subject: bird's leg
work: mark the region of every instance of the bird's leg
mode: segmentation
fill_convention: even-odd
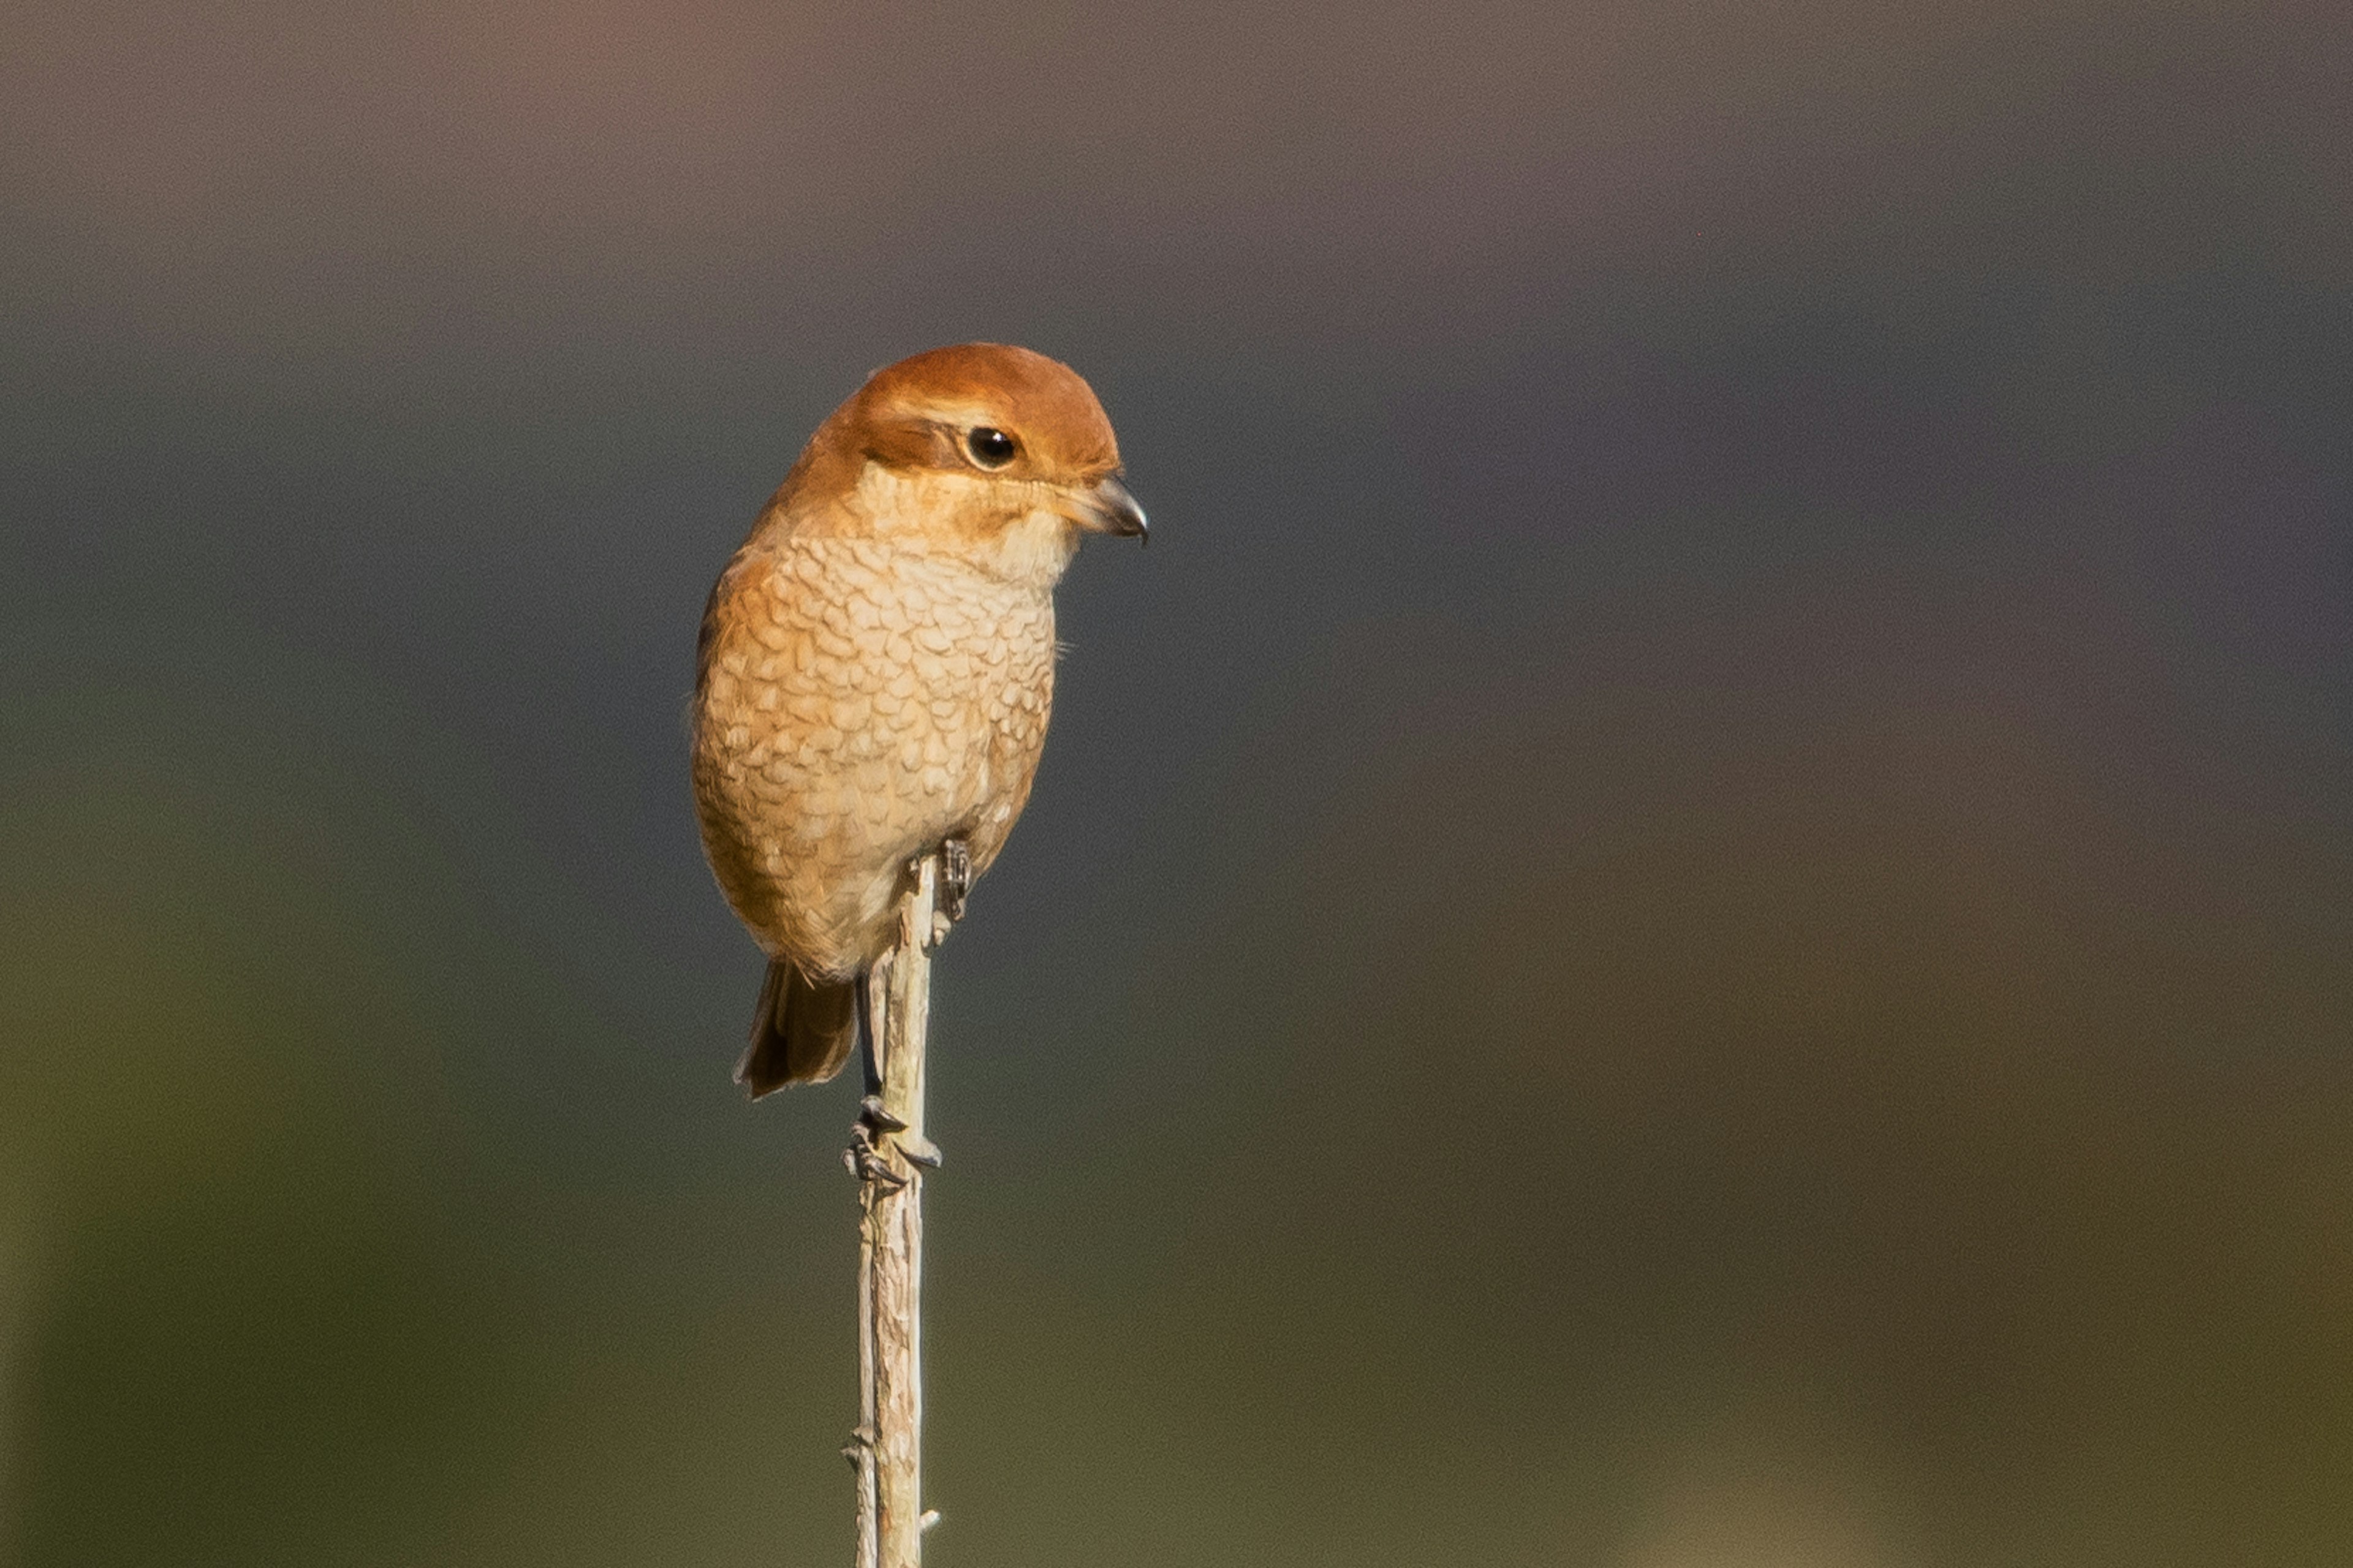
[[[882,1068],[876,1033],[877,1015],[873,1005],[874,975],[870,972],[859,976],[856,985],[856,1025],[865,1094],[880,1094],[882,1082]]]
[[[884,1146],[892,1132],[903,1130],[905,1123],[884,1110],[881,1098],[887,1043],[877,1033],[885,1011],[876,1005],[876,993],[887,984],[887,959],[859,977],[856,987],[857,1018],[864,1090],[860,1115],[852,1128],[850,1147],[845,1152],[845,1163],[859,1179],[877,1181],[888,1189],[902,1185],[904,1178],[892,1168]]]
[[[944,841],[941,847],[942,873],[939,892],[940,908],[951,922],[962,919],[972,879],[972,863],[969,844],[961,837],[952,837]]]
[[[943,1158],[937,1146],[911,1129],[907,1121],[885,1106],[883,1081],[894,1043],[888,1035],[889,1005],[886,999],[892,957],[888,954],[858,981],[858,1015],[860,1026],[865,1088],[845,1159],[853,1173],[893,1189],[905,1184],[905,1171],[894,1167],[889,1156],[892,1148],[917,1165],[937,1169]]]

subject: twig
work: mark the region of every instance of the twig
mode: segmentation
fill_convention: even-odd
[[[901,900],[899,942],[868,977],[869,1081],[848,1157],[861,1187],[860,1310],[860,1423],[845,1450],[857,1471],[859,1505],[857,1568],[919,1568],[923,1532],[938,1520],[922,1510],[920,1482],[922,1405],[920,1361],[921,1193],[924,1173],[939,1163],[939,1151],[923,1135],[925,1042],[929,1017],[931,952],[945,931],[940,911],[941,857],[929,853],[912,866],[912,885]]]

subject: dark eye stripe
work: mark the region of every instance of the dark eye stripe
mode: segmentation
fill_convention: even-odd
[[[1018,447],[1012,436],[994,427],[979,426],[967,432],[965,446],[974,462],[985,469],[1001,468],[1012,460]]]

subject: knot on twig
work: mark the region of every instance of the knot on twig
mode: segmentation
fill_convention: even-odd
[[[872,1426],[861,1425],[854,1429],[839,1451],[854,1470],[862,1475],[872,1463],[877,1446],[877,1436]]]

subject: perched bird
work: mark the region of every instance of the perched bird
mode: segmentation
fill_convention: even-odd
[[[788,1083],[826,1081],[839,1071],[856,1042],[861,975],[895,941],[895,909],[912,859],[944,848],[952,884],[987,869],[1028,800],[1048,724],[1056,648],[1052,592],[1086,531],[1145,537],[1145,516],[1124,485],[1113,430],[1090,386],[1068,366],[1022,348],[975,342],[933,350],[879,370],[821,425],[714,585],[702,625],[692,717],[692,775],[704,847],[723,892],[771,961],[738,1078],[755,1098]]]

